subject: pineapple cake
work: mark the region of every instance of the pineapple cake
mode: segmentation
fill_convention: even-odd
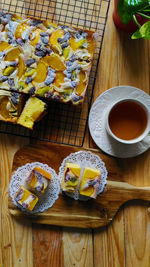
[[[27,210],[32,211],[37,203],[38,201],[38,197],[32,193],[22,186],[20,186],[20,187],[16,194],[15,199],[17,203]]]
[[[23,93],[56,100],[62,102],[69,102],[75,105],[79,104],[83,102],[89,78],[94,51],[96,46],[95,33],[91,31],[79,29],[63,25],[58,25],[48,21],[44,21],[24,16],[22,17],[15,14],[9,14],[0,12],[1,23],[0,28],[0,89],[13,90]]]
[[[28,188],[32,191],[36,193],[44,193],[48,186],[51,180],[51,174],[48,172],[39,167],[35,167],[31,172],[29,175],[26,179],[26,184]]]
[[[80,165],[72,163],[66,163],[64,174],[61,184],[61,187],[62,191],[66,191],[68,192],[75,193],[79,180],[80,175],[81,171],[81,169]]]

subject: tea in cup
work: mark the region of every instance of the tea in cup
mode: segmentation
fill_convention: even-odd
[[[109,134],[111,136],[116,140],[124,144],[132,144],[137,143],[144,139],[148,134],[150,131],[150,110],[141,102],[135,99],[122,99],[113,104],[110,108],[107,114],[106,121],[106,127],[107,131]]]

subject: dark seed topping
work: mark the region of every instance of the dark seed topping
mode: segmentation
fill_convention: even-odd
[[[6,55],[5,52],[0,52],[0,58],[2,58]]]
[[[45,83],[44,81],[45,85],[49,86],[47,85],[49,85],[54,81],[54,77],[48,77],[45,81]]]
[[[43,184],[43,178],[42,174],[37,171],[34,170],[34,173],[37,178],[39,183],[42,184]]]
[[[18,45],[23,46],[24,44],[24,40],[22,38],[18,38],[16,41]]]
[[[68,31],[63,38],[64,41],[68,41],[70,39],[71,35]]]
[[[6,76],[1,76],[0,78],[0,82],[4,82],[9,78]]]
[[[40,35],[42,37],[49,37],[49,33],[47,32],[41,32]]]
[[[14,82],[14,80],[12,79],[8,79],[8,83],[11,87],[15,85]]]
[[[42,48],[41,50],[45,53],[47,53],[47,48],[43,47]]]
[[[48,92],[47,94],[47,98],[52,98],[53,96],[53,92]]]
[[[1,15],[1,23],[4,24],[8,23],[11,19],[12,15],[10,14],[6,14],[2,12],[1,13],[0,17]]]
[[[45,52],[41,50],[42,51],[35,51],[35,55],[39,57],[43,57],[47,54]]]
[[[19,103],[18,97],[17,99],[14,95],[13,97],[12,95],[11,100],[15,106],[16,105]]]
[[[72,72],[66,72],[64,73],[68,79],[70,79],[72,74],[70,73]]]
[[[8,43],[11,44],[13,43],[12,39],[8,39]]]
[[[77,86],[77,82],[73,81],[71,83],[74,88]]]
[[[61,25],[60,28],[63,29],[67,29],[68,27],[69,26]]]
[[[42,21],[37,19],[38,20],[32,20],[30,23],[31,26],[37,26],[37,25],[42,23]]]
[[[75,36],[78,40],[79,39],[82,37],[82,38],[86,38],[86,33],[80,30],[76,32]]]
[[[25,81],[26,84],[28,84],[32,82],[33,78],[31,77],[27,77]]]
[[[72,62],[74,62],[76,60],[76,56],[74,55],[73,55],[70,60]]]
[[[62,49],[66,48],[66,46],[67,48],[69,44],[66,42],[62,44],[61,45]]]
[[[36,60],[31,58],[31,59],[26,60],[25,63],[27,67],[29,67],[36,62]]]
[[[15,97],[15,98],[19,98],[19,93],[15,92],[11,92],[11,95]]]
[[[39,44],[36,44],[35,48],[38,50],[41,50],[42,48],[42,43],[37,43]]]
[[[31,96],[32,95],[35,93],[36,88],[35,87],[31,87],[28,92]]]
[[[50,44],[49,43],[49,39],[48,39],[45,37],[41,37],[41,41],[46,45]]]
[[[72,65],[72,62],[70,61],[66,61],[67,67]]]
[[[89,180],[88,183],[89,186],[93,186],[97,183],[97,179],[93,179],[95,180]]]
[[[56,40],[60,43],[63,43],[63,38],[59,38]]]
[[[48,76],[54,75],[55,71],[55,70],[49,67],[48,70]]]
[[[77,102],[81,100],[82,98],[83,100],[83,96],[75,96],[72,100],[74,101],[72,102]]]
[[[7,32],[7,36],[10,40],[11,38],[12,40],[13,36],[12,32],[7,31],[9,32]]]
[[[12,63],[11,61],[9,65],[13,67],[15,67],[19,64],[15,61],[12,61]]]

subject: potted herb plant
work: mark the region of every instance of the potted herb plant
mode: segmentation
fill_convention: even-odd
[[[127,32],[131,32],[132,34],[131,39],[136,39],[141,38],[150,40],[150,0],[115,0],[115,5],[113,15],[113,19],[116,26],[123,30]]]

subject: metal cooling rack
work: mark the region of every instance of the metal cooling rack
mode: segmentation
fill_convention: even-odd
[[[36,125],[33,132],[20,126],[13,125],[8,123],[0,122],[0,132],[4,133],[33,138],[41,140],[67,144],[77,146],[81,146],[83,145],[87,122],[88,115],[92,97],[96,75],[98,63],[100,55],[106,22],[109,5],[109,0],[55,0],[1,0],[1,9],[6,12],[14,13],[31,16],[43,19],[48,19],[56,23],[70,25],[84,29],[93,30],[99,33],[99,36],[97,42],[97,46],[93,61],[93,66],[91,70],[89,84],[83,106],[80,108],[60,103],[49,102],[49,107],[48,114],[39,122]]]

